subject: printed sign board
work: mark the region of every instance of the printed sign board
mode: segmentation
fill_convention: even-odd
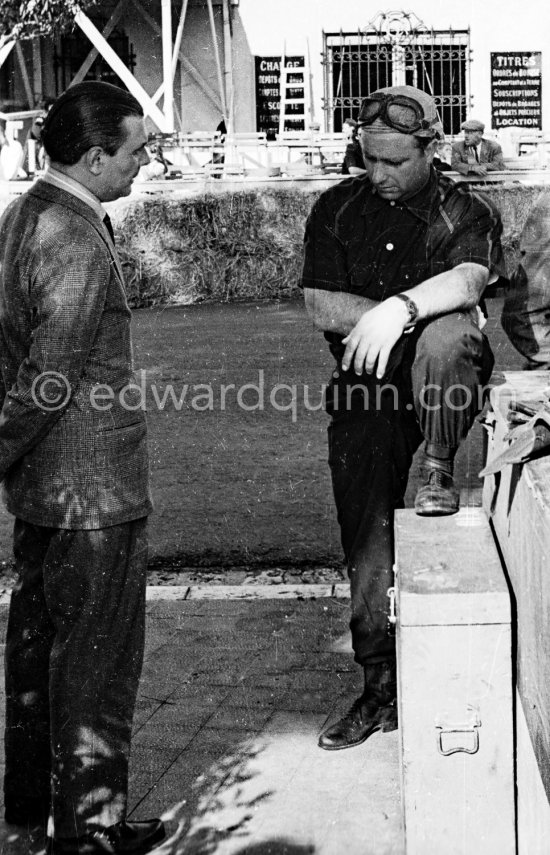
[[[282,56],[255,56],[255,79],[256,99],[257,131],[266,132],[269,139],[274,139],[279,129],[279,121],[281,97],[281,78],[280,71]],[[287,104],[285,111],[285,128],[289,130],[305,130],[305,118],[303,104]],[[288,99],[304,99],[304,79],[301,71],[294,82],[292,76],[288,73],[286,95]],[[304,56],[286,56],[284,65],[287,69],[304,67]],[[293,89],[293,82],[296,84]]]
[[[512,126],[529,129],[542,129],[542,85],[541,52],[502,52],[491,54],[492,129],[498,129]]]

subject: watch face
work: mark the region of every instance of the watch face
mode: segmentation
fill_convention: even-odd
[[[415,302],[406,295],[404,294],[399,294],[395,296],[398,296],[404,302],[408,310],[410,319],[409,323],[413,323],[417,320],[419,312],[418,308]]]
[[[418,308],[416,304],[409,298],[407,303],[407,307],[409,312],[411,322],[417,321],[418,313]]]

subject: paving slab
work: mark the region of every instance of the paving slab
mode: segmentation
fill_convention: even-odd
[[[130,773],[130,811],[134,820],[163,814],[171,837],[158,849],[159,855],[377,855],[403,854],[399,786],[397,733],[376,734],[363,745],[349,751],[325,752],[316,746],[320,729],[345,711],[360,690],[358,668],[354,665],[349,644],[348,607],[333,596],[309,600],[265,598],[242,600],[224,599],[151,600],[147,607],[146,655],[136,711]],[[0,855],[23,855],[43,852],[43,839],[0,822]],[[7,609],[0,605],[0,634],[5,632]]]

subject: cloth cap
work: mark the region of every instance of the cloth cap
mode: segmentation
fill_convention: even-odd
[[[461,128],[466,131],[474,131],[483,132],[485,128],[484,123],[478,120],[474,119],[470,119],[462,123]]]
[[[427,129],[420,129],[412,134],[413,136],[431,139],[435,137],[441,140],[445,139],[443,127],[438,115],[434,99],[427,93],[415,87],[408,85],[398,85],[379,89],[371,93],[370,97],[380,94],[386,94],[395,96],[400,95],[415,101],[422,108],[424,118],[431,126]],[[380,123],[378,119],[371,125],[364,127],[365,130],[381,130]],[[361,113],[359,116],[359,124],[361,124]],[[389,126],[385,125],[387,131]]]

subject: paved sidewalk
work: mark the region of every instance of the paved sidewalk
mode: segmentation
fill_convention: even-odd
[[[130,804],[134,819],[165,814],[173,837],[158,851],[172,855],[388,855],[403,854],[398,765],[398,733],[377,734],[356,749],[329,753],[316,747],[317,735],[328,719],[336,719],[360,692],[360,675],[349,648],[349,599],[320,595],[319,586],[303,586],[300,600],[294,591],[275,599],[273,589],[256,587],[256,599],[231,599],[227,590],[222,599],[203,598],[196,589],[187,600],[149,600],[146,657],[136,715],[131,771]],[[44,843],[0,822],[0,855],[40,852]],[[0,632],[4,632],[8,607],[0,606]]]

